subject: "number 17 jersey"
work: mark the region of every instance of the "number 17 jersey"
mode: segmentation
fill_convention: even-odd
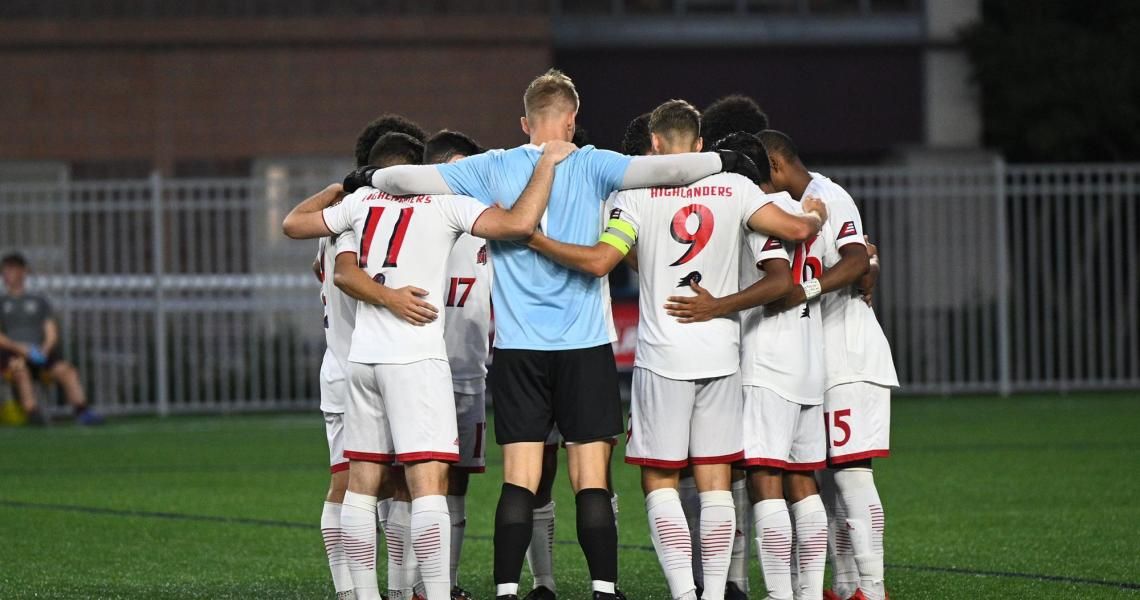
[[[637,246],[640,318],[635,365],[671,379],[692,380],[727,376],[739,371],[739,321],[735,316],[715,319],[699,323],[682,324],[666,313],[664,307],[669,296],[694,296],[689,282],[696,282],[714,296],[719,297],[739,291],[738,271],[740,247],[750,216],[773,200],[744,176],[722,173],[707,177],[687,186],[650,188],[624,191],[617,195],[611,215],[611,231],[616,218],[632,231]]]
[[[414,286],[427,291],[428,295],[422,299],[438,308],[445,306],[446,265],[453,246],[461,233],[470,232],[476,220],[489,208],[471,197],[448,195],[414,196],[394,196],[366,186],[344,198],[340,204],[325,209],[323,215],[327,227],[334,233],[352,230],[358,243],[358,265],[373,279],[393,289]],[[445,315],[424,326],[412,325],[385,308],[362,302],[358,305],[348,360],[355,363],[374,364],[406,364],[428,359],[448,360],[444,338]]]

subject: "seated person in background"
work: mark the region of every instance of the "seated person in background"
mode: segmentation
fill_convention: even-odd
[[[48,375],[61,385],[68,404],[74,408],[77,423],[85,425],[98,425],[104,419],[89,408],[76,368],[59,357],[59,329],[48,300],[43,297],[24,293],[28,265],[22,255],[15,253],[0,258],[0,271],[8,294],[0,298],[0,370],[5,378],[13,383],[22,406],[32,423],[42,425],[48,422],[46,415],[39,409],[32,386],[33,379]]]

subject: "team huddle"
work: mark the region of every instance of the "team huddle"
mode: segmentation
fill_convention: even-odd
[[[390,115],[370,123],[356,142],[356,171],[294,207],[283,223],[286,236],[320,239],[314,270],[320,280],[328,344],[319,379],[333,474],[320,524],[338,599],[472,598],[458,583],[469,476],[484,470],[486,390],[495,405],[495,441],[503,447],[503,480],[494,519],[494,595],[517,600],[523,560],[528,562],[535,582],[525,599],[555,599],[552,557],[554,506],[551,496],[559,447],[564,447],[576,506],[576,528],[596,600],[625,597],[618,587],[617,502],[610,479],[610,456],[620,435],[627,435],[626,463],[639,466],[651,538],[673,599],[747,599],[749,549],[754,538],[769,599],[883,599],[883,513],[870,462],[889,453],[890,388],[898,386],[889,347],[868,301],[879,269],[854,202],[839,185],[805,167],[791,138],[768,127],[766,115],[748,98],[730,95],[701,113],[682,100],[671,100],[629,123],[621,154],[574,143],[579,99],[571,79],[553,69],[532,81],[524,94],[526,146],[486,151],[462,133],[445,130],[430,137],[408,120]],[[628,427],[621,407],[607,275],[623,261],[638,273],[640,313]],[[387,541],[387,595],[381,596],[376,569],[378,524]],[[492,302],[495,314],[494,361],[487,373]],[[833,565],[832,589],[823,589],[827,557]]]

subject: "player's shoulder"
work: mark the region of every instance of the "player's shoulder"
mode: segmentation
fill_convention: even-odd
[[[697,187],[714,185],[719,186],[730,187],[736,189],[751,189],[757,187],[751,180],[740,174],[728,172],[719,172],[705,177],[690,184],[689,187]]]
[[[847,191],[840,185],[824,175],[815,172],[811,172],[812,179],[805,191],[805,195],[810,192],[812,192],[827,202],[831,202],[835,201],[842,202],[854,203],[853,199]]]
[[[784,210],[793,214],[802,212],[802,205],[794,199],[788,192],[782,191],[764,195],[766,199],[780,207]]]

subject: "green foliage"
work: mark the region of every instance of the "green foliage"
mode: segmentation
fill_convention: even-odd
[[[983,0],[983,20],[963,33],[981,92],[986,145],[1000,149],[1009,159],[1019,161],[1119,161],[1140,159],[1140,3],[1132,0]]]

